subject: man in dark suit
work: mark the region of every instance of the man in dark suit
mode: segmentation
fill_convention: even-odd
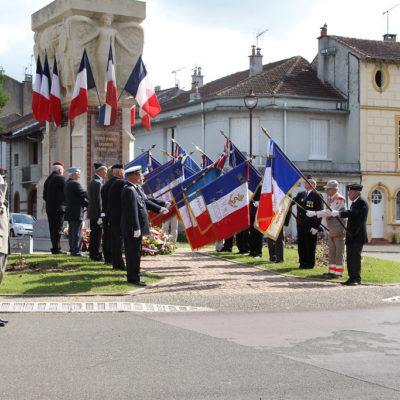
[[[315,265],[315,256],[317,240],[317,235],[321,220],[320,218],[314,217],[310,218],[306,216],[306,211],[318,211],[323,209],[323,204],[321,196],[315,192],[316,182],[310,175],[305,183],[305,191],[299,192],[294,199],[294,202],[298,204],[297,209],[297,216],[296,220],[297,224],[298,239],[299,269],[312,269]]]
[[[105,182],[101,189],[101,199],[103,219],[103,250],[104,260],[105,264],[113,264],[113,248],[112,241],[113,237],[111,233],[110,220],[108,212],[108,200],[110,189],[115,180],[120,180],[124,178],[123,164],[114,164],[111,168],[112,177]],[[122,258],[122,245],[120,245],[121,253],[121,260]],[[120,197],[117,203],[119,210]],[[120,224],[118,220],[118,230],[120,230],[119,226]],[[121,237],[119,241],[121,244]]]
[[[52,166],[52,172],[48,177],[44,183],[43,192],[43,198],[46,204],[46,212],[47,214],[51,241],[52,245],[51,252],[54,254],[65,254],[67,253],[61,250],[60,242],[64,220],[65,212],[65,201],[64,188],[66,180],[63,175],[64,171],[64,165],[60,162],[55,162]]]
[[[81,249],[82,247],[82,230],[84,215],[84,208],[88,206],[87,197],[87,193],[83,188],[79,182],[81,169],[75,168],[69,168],[68,170],[69,178],[66,183],[64,189],[66,204],[66,211],[65,218],[68,222],[69,226],[69,240],[70,252],[72,256],[77,256],[82,257]]]
[[[101,163],[94,163],[95,173],[89,183],[88,188],[88,217],[90,221],[90,226],[91,234],[90,232],[89,254],[90,258],[95,261],[102,261],[102,254],[100,250],[102,231],[102,226],[103,222],[102,217],[102,210],[101,189],[104,183],[104,179],[107,173],[107,167]]]
[[[122,191],[126,183],[124,179],[125,173],[122,164],[116,164],[113,168],[113,178],[111,178],[106,203],[106,214],[109,225],[110,232],[111,254],[113,269],[118,270],[125,270],[125,266],[122,255],[122,246],[121,221],[121,199]]]
[[[261,190],[261,184],[257,189],[252,199],[249,204],[250,221],[249,234],[249,248],[250,252],[249,256],[256,258],[262,258],[263,238],[263,234],[254,227],[255,218],[256,216],[260,198]]]
[[[140,280],[140,268],[142,241],[142,236],[149,234],[149,230],[148,209],[157,213],[161,212],[168,213],[168,209],[156,203],[145,195],[141,187],[143,183],[143,176],[141,172],[141,166],[133,166],[125,171],[127,177],[127,181],[122,191],[121,200],[121,231],[124,239],[128,282],[141,286],[146,286],[146,283]]]
[[[348,191],[349,189],[348,195],[352,203],[350,209],[343,211],[331,211],[330,213],[332,217],[348,218],[348,221],[345,241],[346,245],[347,265],[349,279],[345,282],[343,282],[344,285],[353,286],[361,284],[361,254],[364,243],[368,242],[366,223],[369,209],[367,201],[361,197],[361,191],[363,186],[358,184],[347,185]]]

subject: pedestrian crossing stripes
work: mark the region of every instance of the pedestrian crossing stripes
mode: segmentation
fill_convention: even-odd
[[[55,312],[59,313],[68,312],[93,313],[102,312],[200,312],[213,311],[212,309],[203,307],[155,304],[143,303],[120,302],[0,302],[0,313],[33,313],[38,312],[42,313]]]

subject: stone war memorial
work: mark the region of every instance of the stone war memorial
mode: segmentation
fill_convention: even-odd
[[[42,62],[47,56],[51,72],[55,56],[58,64],[62,113],[62,124],[57,127],[47,123],[45,136],[43,140],[43,164],[42,177],[37,187],[38,199],[38,221],[35,225],[34,237],[48,237],[48,230],[44,204],[42,197],[44,181],[50,172],[50,168],[53,162],[60,161],[64,163],[66,169],[72,166],[81,168],[81,182],[85,187],[93,172],[93,162],[103,162],[109,166],[118,162],[126,163],[132,159],[134,139],[131,133],[130,116],[130,109],[134,103],[133,97],[125,91],[119,100],[116,124],[112,126],[102,126],[98,124],[100,103],[105,104],[106,86],[106,74],[110,44],[112,48],[115,68],[118,96],[122,92],[127,80],[143,50],[143,30],[141,23],[145,18],[146,12],[145,3],[133,0],[116,0],[112,2],[104,0],[56,0],[32,15],[32,29],[34,33],[34,55],[36,60],[39,55]],[[88,90],[88,112],[78,116],[70,121],[68,115],[71,99],[82,56],[86,48],[97,89]]]

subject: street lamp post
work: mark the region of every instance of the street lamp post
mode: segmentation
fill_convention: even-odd
[[[244,103],[250,114],[250,143],[249,141],[250,147],[249,151],[250,155],[250,159],[252,159],[252,115],[253,109],[255,109],[258,103],[258,98],[254,93],[252,89],[248,92],[250,93],[244,97]]]

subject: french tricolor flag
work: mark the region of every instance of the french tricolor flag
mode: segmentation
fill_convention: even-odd
[[[46,53],[45,59],[41,82],[41,85],[38,105],[37,110],[37,120],[40,122],[46,121],[51,122],[51,117],[49,112],[50,98],[50,73],[47,55]]]
[[[88,90],[96,87],[86,50],[84,50],[79,69],[75,84],[74,90],[72,96],[68,117],[71,120],[80,115],[88,111]]]
[[[124,89],[135,97],[136,101],[140,107],[148,116],[143,115],[141,118],[146,118],[150,117],[154,118],[161,110],[159,103],[153,88],[148,77],[146,69],[142,60],[141,56],[140,56],[130,76],[129,77]]]
[[[50,93],[50,97],[49,112],[56,126],[60,126],[62,121],[61,103],[60,94],[60,85],[57,66],[56,57],[54,58],[53,71],[52,80]]]
[[[218,240],[222,240],[236,233],[248,228],[250,224],[249,207],[249,201],[253,193],[249,189],[249,187],[257,187],[260,182],[260,177],[249,168],[248,162],[244,162],[229,171],[200,190],[213,225]],[[203,216],[196,218],[200,225],[203,217]]]
[[[198,190],[211,182],[220,176],[222,172],[214,163],[206,171],[202,171],[190,177],[176,187],[172,189],[172,193],[180,219],[183,225],[187,238],[193,251],[217,240],[216,235],[208,215],[206,215],[201,220],[205,228],[201,229],[197,218],[200,214],[200,209],[199,212],[195,207],[195,203],[197,206],[197,194]],[[196,209],[195,213],[193,209]]]
[[[267,148],[267,159],[265,173],[262,184],[259,205],[255,220],[254,227],[272,239],[276,240],[281,230],[291,203],[289,195],[299,183],[303,175],[284,153],[274,141],[270,138]]]
[[[112,48],[110,43],[108,62],[106,76],[107,81],[106,84],[106,103],[101,106],[100,110],[99,121],[99,125],[110,126],[115,125],[117,114],[118,108],[117,89],[116,82],[115,69],[112,52]]]
[[[37,58],[35,81],[33,86],[32,103],[32,109],[33,117],[38,120],[38,107],[40,94],[42,75],[43,74],[41,62],[39,54]]]

